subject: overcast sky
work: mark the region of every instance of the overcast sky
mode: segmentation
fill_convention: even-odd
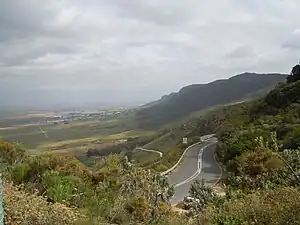
[[[242,72],[289,72],[292,66],[300,61],[300,0],[294,0],[142,0],[0,0],[0,79],[1,101],[22,104],[44,104],[56,102],[114,102],[127,103],[146,102],[167,93],[179,90],[182,86],[194,83],[205,83],[216,79],[229,77]]]

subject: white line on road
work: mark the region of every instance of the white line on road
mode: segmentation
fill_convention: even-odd
[[[183,153],[182,154],[178,161],[169,169],[165,171],[160,173],[161,176],[164,176],[168,174],[177,168],[177,167],[180,163],[187,151],[193,147],[197,145],[202,143],[203,141],[207,141],[214,137],[216,135],[214,134],[208,134],[210,135],[205,135],[200,137],[200,142],[195,143],[187,147]]]
[[[194,144],[193,144],[185,149],[185,150],[182,154],[178,161],[177,161],[175,165],[174,165],[169,169],[166,171],[160,173],[161,176],[164,176],[176,169],[179,164],[188,150],[193,147],[201,143],[202,142],[198,142]]]
[[[216,141],[213,142],[207,145],[200,149],[198,156],[197,166],[197,170],[196,171],[192,176],[181,182],[174,185],[175,189],[176,188],[189,182],[197,178],[200,173],[201,173],[202,169],[202,160],[203,150],[204,150],[210,146],[218,142]]]

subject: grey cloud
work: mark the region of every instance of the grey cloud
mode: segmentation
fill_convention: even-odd
[[[96,0],[84,1],[78,0],[50,1],[28,0],[0,0],[0,89],[2,95],[13,95],[14,90],[19,90],[12,101],[22,102],[22,93],[40,93],[35,96],[55,102],[60,97],[69,100],[74,97],[79,103],[85,99],[104,100],[136,101],[146,101],[157,98],[166,93],[180,89],[184,84],[207,82],[215,79],[228,77],[241,72],[288,72],[293,65],[299,61],[300,48],[299,44],[299,35],[296,31],[300,28],[299,14],[300,4],[298,0],[270,0],[262,1],[216,0],[208,1],[186,0],[152,0]],[[58,95],[54,92],[66,94]]]
[[[38,58],[46,55],[47,54],[76,54],[76,50],[64,44],[60,43],[56,43],[49,41],[47,45],[36,43],[35,39],[26,39],[24,40],[20,40],[13,43],[8,43],[0,44],[0,52],[3,54],[0,54],[0,60],[3,66],[25,65],[31,61]],[[33,43],[29,46],[31,47],[27,46],[29,41]]]
[[[239,46],[232,51],[228,54],[227,53],[227,57],[234,58],[240,58],[253,57],[258,53],[256,53],[254,48],[250,46],[244,45],[243,46]]]
[[[38,1],[31,0],[27,1],[3,0],[0,3],[0,25],[1,29],[0,38],[1,41],[5,41],[18,38],[25,38],[31,36],[38,35],[38,33],[47,29],[47,23],[56,13],[46,9],[48,7],[43,7],[43,4],[38,3]],[[35,4],[39,4],[39,7],[38,9]]]
[[[283,45],[283,47],[292,51],[295,50],[300,50],[300,28],[295,30],[294,30],[290,36]]]
[[[177,25],[183,23],[189,16],[189,12],[184,10],[184,8],[180,5],[176,4],[177,0],[171,2],[167,1],[164,2],[155,0],[153,1],[138,1],[140,0],[123,1],[119,0],[117,5],[119,12],[120,16],[135,19],[143,20],[146,22],[155,23],[159,25]]]

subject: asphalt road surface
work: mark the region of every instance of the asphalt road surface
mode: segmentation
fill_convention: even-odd
[[[187,151],[181,163],[169,176],[169,181],[171,185],[175,185],[175,193],[170,202],[172,204],[176,204],[183,200],[188,194],[189,189],[192,183],[196,180],[200,180],[204,179],[207,184],[215,184],[218,180],[221,175],[221,170],[214,157],[214,153],[216,148],[216,139],[214,138],[195,146]]]

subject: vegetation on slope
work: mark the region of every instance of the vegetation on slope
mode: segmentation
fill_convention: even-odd
[[[59,224],[71,225],[77,222],[83,222],[86,218],[80,213],[75,209],[60,203],[52,203],[48,202],[46,198],[32,194],[27,193],[21,187],[15,186],[11,183],[4,182],[4,196],[5,224],[37,224],[50,225]]]
[[[219,149],[218,154],[220,159],[226,167],[228,174],[227,183],[244,189],[261,188],[270,185],[292,185],[298,182],[296,174],[300,172],[298,164],[300,160],[299,156],[300,152],[300,144],[299,140],[300,128],[300,81],[280,85],[269,93],[268,95],[259,101],[254,102],[249,106],[244,108],[244,113],[236,115],[228,121],[227,125],[223,127],[223,130],[219,132]]]
[[[218,110],[216,114],[209,114],[191,127],[190,134],[197,133],[203,128],[208,132],[213,130],[217,131],[219,142],[217,151],[219,160],[223,163],[225,171],[224,182],[227,187],[227,195],[223,197],[216,196],[212,189],[198,182],[192,185],[190,196],[198,200],[195,205],[185,205],[194,209],[189,217],[173,212],[167,203],[175,190],[169,186],[166,178],[160,176],[154,171],[131,165],[123,155],[109,155],[89,169],[72,157],[47,154],[28,155],[21,146],[3,141],[0,142],[0,155],[5,183],[5,216],[6,224],[45,224],[45,218],[52,224],[152,224],[233,225],[243,224],[250,225],[271,224],[280,225],[289,224],[294,225],[299,224],[300,196],[299,184],[300,160],[300,94],[300,70],[293,69],[291,74],[287,79],[287,83],[278,86],[262,99],[248,103],[223,108]]]
[[[224,174],[223,181],[226,185],[226,197],[215,197],[216,195],[212,190],[204,185],[195,183],[191,188],[190,197],[199,200],[190,202],[186,200],[185,207],[189,207],[196,216],[195,224],[231,225],[246,224],[299,224],[300,172],[300,144],[299,140],[300,134],[300,75],[299,64],[293,68],[291,75],[287,77],[287,83],[279,85],[263,98],[234,107],[225,107],[223,115],[216,118],[222,125],[217,133],[219,140],[217,154],[224,167]]]
[[[43,222],[41,215],[45,215],[44,219],[49,218],[49,223],[56,224],[73,224],[73,222],[79,224],[105,224],[109,223],[126,224],[138,223],[153,224],[176,224],[176,220],[181,217],[178,215],[174,215],[170,207],[167,203],[173,193],[173,189],[168,184],[167,180],[154,172],[137,167],[131,166],[123,155],[111,155],[103,159],[96,165],[89,169],[72,157],[49,154],[27,155],[26,151],[18,145],[9,143],[2,141],[0,145],[2,164],[2,168],[4,175],[4,179],[8,185],[5,185],[6,190],[5,195],[5,206],[6,211],[5,218],[8,224],[14,224],[17,220],[21,224],[48,224]],[[65,208],[68,213],[57,215],[57,211],[61,207]],[[31,211],[26,212],[30,206],[26,205],[25,200],[30,204],[34,204]],[[19,196],[28,196],[19,202]],[[18,185],[23,185],[22,190],[19,190]],[[24,213],[25,217],[20,217],[20,213]],[[11,180],[14,184],[8,184]],[[50,212],[54,214],[50,218]],[[57,216],[57,222],[53,221]],[[16,205],[18,200],[20,205]]]
[[[140,123],[147,127],[165,124],[175,121],[184,117],[195,111],[210,107],[216,105],[224,104],[232,101],[241,100],[245,98],[249,98],[249,95],[254,93],[258,94],[258,91],[269,90],[274,87],[280,82],[283,82],[286,76],[279,74],[252,74],[246,73],[244,74],[238,75],[226,80],[220,80],[207,84],[197,84],[188,86],[181,89],[178,93],[174,93],[169,96],[165,96],[161,100],[149,105],[138,112],[137,114],[140,119]]]
[[[266,191],[258,191],[252,194],[246,195],[239,197],[231,197],[222,204],[217,205],[217,207],[213,205],[209,205],[203,213],[198,215],[195,224],[201,225],[205,224],[220,225],[259,225],[263,224],[272,225],[284,225],[288,224],[293,225],[298,225],[300,220],[299,214],[300,206],[299,202],[300,198],[300,193],[299,189],[287,187],[280,187],[282,188],[277,188]]]
[[[299,200],[300,196],[300,192],[299,188],[300,182],[300,144],[299,139],[300,131],[300,74],[299,65],[293,68],[291,74],[287,78],[287,83],[278,86],[263,98],[232,111],[226,119],[226,123],[218,133],[219,141],[218,152],[218,157],[223,164],[226,171],[224,181],[227,186],[227,195],[222,204],[207,206],[203,213],[198,218],[198,224],[299,224],[299,216],[298,212],[300,208]]]

